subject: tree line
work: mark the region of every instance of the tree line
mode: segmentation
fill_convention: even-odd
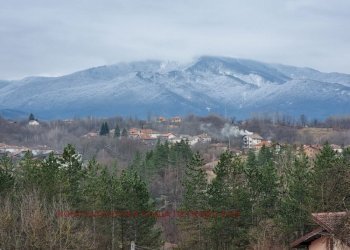
[[[130,249],[130,241],[135,241],[141,246],[158,248],[161,244],[160,231],[155,225],[157,219],[153,217],[130,217],[122,216],[116,217],[112,216],[114,211],[154,211],[154,204],[150,198],[147,187],[135,171],[127,170],[118,175],[116,169],[109,169],[100,165],[93,159],[84,164],[72,145],[68,145],[61,156],[50,155],[47,159],[42,160],[34,158],[29,151],[18,164],[14,164],[9,157],[5,156],[0,160],[0,205],[2,212],[0,219],[0,248],[5,249],[115,249]],[[57,212],[73,211],[77,213],[81,211],[111,211],[106,217],[59,217]]]
[[[229,211],[233,210],[240,211],[240,216],[231,218],[188,218],[182,222],[183,234],[182,243],[185,249],[193,248],[198,249],[288,249],[289,242],[307,233],[314,226],[310,217],[311,213],[330,211],[348,211],[350,204],[350,185],[349,181],[350,171],[350,149],[345,150],[342,154],[335,153],[327,143],[314,160],[308,159],[304,154],[287,147],[277,152],[273,149],[264,147],[258,153],[250,152],[245,160],[240,156],[227,152],[221,155],[219,162],[214,170],[216,177],[211,183],[207,184],[205,174],[202,168],[203,162],[199,154],[195,154],[187,167],[184,182],[185,191],[182,204],[185,209],[196,210]]]
[[[309,159],[290,145],[279,149],[263,147],[259,152],[249,152],[247,156],[236,155],[229,151],[223,153],[214,169],[215,177],[210,183],[203,168],[204,162],[200,153],[192,152],[187,142],[183,141],[172,145],[158,142],[154,149],[146,153],[137,153],[133,162],[124,170],[119,169],[117,165],[110,167],[103,166],[93,159],[83,163],[81,156],[72,145],[65,146],[62,156],[51,154],[45,159],[36,159],[29,151],[21,161],[15,163],[6,154],[0,161],[0,248],[9,249],[15,248],[60,249],[82,248],[91,249],[130,249],[130,242],[135,241],[137,245],[146,248],[159,249],[163,241],[169,241],[177,244],[179,249],[288,249],[288,243],[314,228],[310,216],[311,212],[343,211],[349,208],[350,182],[350,149],[345,149],[342,154],[334,152],[327,143],[315,159]],[[239,216],[188,216],[176,218],[161,218],[139,216],[73,217],[65,218],[57,215],[57,211],[87,211],[94,212],[133,211],[144,212],[177,210],[193,212],[208,211],[220,213],[239,212]]]

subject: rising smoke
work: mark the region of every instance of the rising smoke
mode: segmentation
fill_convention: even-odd
[[[253,133],[246,130],[242,130],[240,129],[236,126],[226,123],[222,129],[221,131],[221,135],[227,138],[230,137],[238,137],[251,134]]]
[[[232,125],[232,124],[227,123],[226,122],[222,128],[219,128],[214,126],[210,123],[204,123],[200,125],[201,132],[202,131],[215,138],[221,139],[234,138],[240,137],[246,135],[253,134],[253,133],[246,130],[242,130],[237,126]]]

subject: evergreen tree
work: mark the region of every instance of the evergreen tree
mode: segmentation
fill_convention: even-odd
[[[20,166],[19,181],[17,181],[18,186],[20,186],[24,188],[34,188],[38,186],[40,171],[40,161],[34,159],[33,155],[31,151],[27,151],[24,156],[19,163]]]
[[[194,212],[205,212],[209,210],[207,191],[208,183],[207,185],[206,174],[202,168],[204,164],[203,160],[198,152],[194,154],[190,162],[186,165],[185,176],[183,181],[184,191],[182,204],[181,208],[189,213]],[[207,240],[207,233],[209,224],[207,219],[203,217],[197,217],[199,218],[192,217],[187,214],[187,217],[181,218],[179,223],[181,232],[184,232],[182,237],[182,247],[189,248],[197,247],[203,249],[206,244]]]
[[[216,177],[210,185],[208,190],[209,198],[209,202],[212,210],[221,213],[237,211],[241,213],[239,219],[232,216],[221,216],[214,218],[211,230],[211,237],[213,242],[213,246],[217,249],[226,249],[230,247],[230,249],[245,249],[247,246],[247,231],[249,223],[246,219],[249,219],[249,198],[245,181],[244,172],[245,172],[243,162],[239,156],[233,156],[232,152],[227,151],[221,155],[218,164],[214,170]]]
[[[100,128],[99,135],[101,136],[105,135],[105,123],[102,123]]]
[[[39,190],[44,194],[45,194],[47,199],[50,200],[54,198],[58,198],[57,195],[59,194],[60,190],[59,186],[61,181],[59,177],[59,170],[60,172],[59,165],[60,167],[57,157],[55,157],[53,153],[50,153],[48,157],[44,160],[41,163],[40,170],[38,176],[38,182]]]
[[[126,128],[123,128],[121,136],[126,137],[128,136],[128,132],[127,132]]]
[[[10,157],[6,154],[0,158],[0,195],[2,191],[5,191],[13,187],[15,182],[14,171],[14,165]]]
[[[108,135],[110,131],[109,128],[108,124],[109,123],[105,122],[105,134]]]
[[[148,172],[147,174],[146,170],[143,157],[141,153],[138,150],[135,154],[132,164],[130,165],[130,169],[136,171],[142,179],[142,180],[146,181],[148,176],[147,177]]]
[[[109,181],[110,177],[107,171],[101,166],[97,162],[94,158],[88,162],[86,172],[81,186],[82,194],[81,209],[94,213],[98,211],[110,210],[110,207],[106,206],[112,201],[105,198],[108,194],[115,195],[114,193],[109,190],[111,186]],[[92,219],[92,227],[93,239],[94,245],[98,246],[99,234],[107,235],[111,235],[111,227],[106,222],[106,218],[99,218],[94,216]]]
[[[30,121],[36,120],[35,119],[35,118],[33,114],[31,112],[28,119]]]
[[[108,135],[109,133],[109,128],[107,122],[105,122],[103,123],[102,124],[100,129],[100,133],[98,133],[102,136]]]
[[[314,201],[314,211],[335,211],[347,209],[347,208],[344,202],[347,198],[350,191],[350,185],[348,181],[349,172],[349,168],[347,162],[342,155],[338,155],[331,147],[328,143],[326,143],[320,153],[316,157],[316,159],[314,163],[312,183],[312,194]]]
[[[195,209],[193,210],[208,209],[207,198],[207,186],[206,173],[202,168],[204,164],[203,160],[198,152],[194,154],[191,160],[187,165],[185,172],[185,176],[183,182],[184,187],[184,191],[182,207],[185,209]]]
[[[123,246],[128,245],[133,240],[138,245],[145,247],[151,247],[155,248],[160,246],[160,231],[155,228],[156,220],[155,216],[146,216],[146,214],[155,210],[154,204],[151,200],[146,185],[137,174],[135,171],[124,171],[120,178],[120,195],[118,199],[118,204],[117,206],[118,210],[126,210],[136,214],[136,216],[131,216],[131,218],[124,218],[126,217],[119,218],[120,228],[122,230],[121,235],[121,241]]]
[[[67,199],[75,206],[77,206],[81,200],[82,197],[80,193],[81,191],[80,184],[81,186],[81,181],[84,176],[85,172],[82,166],[82,156],[76,152],[74,146],[69,143],[64,149],[62,157],[58,159],[59,167],[61,169],[60,174],[60,187]]]
[[[274,161],[274,157],[272,152],[270,148],[263,146],[259,152],[257,157],[253,156],[253,152],[249,154],[247,164],[247,170],[248,184],[252,205],[251,209],[253,214],[252,222],[256,225],[262,220],[268,218],[273,218],[276,212],[278,199],[278,179],[276,166]]]
[[[343,161],[345,165],[349,168],[350,168],[350,147],[346,147],[348,148],[343,149],[342,156]]]
[[[288,170],[287,175],[287,186],[288,184],[287,192],[281,198],[280,210],[278,212],[278,216],[282,226],[282,229],[285,235],[295,236],[299,237],[306,233],[306,224],[308,223],[311,211],[312,200],[310,191],[311,191],[310,179],[311,177],[311,170],[308,159],[304,154],[299,158],[295,158],[293,163]]]
[[[121,136],[121,132],[119,127],[120,126],[116,125],[114,136],[117,138],[119,138]]]

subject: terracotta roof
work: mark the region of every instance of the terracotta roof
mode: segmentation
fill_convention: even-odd
[[[151,129],[141,129],[141,133],[146,134],[157,134],[158,132]]]
[[[141,136],[140,134],[140,139],[145,140],[157,140],[157,138],[151,137],[148,135],[142,134]]]
[[[290,244],[292,248],[296,248],[309,245],[310,242],[320,237],[321,237],[321,233],[325,230],[321,227],[319,227],[299,238]]]
[[[130,128],[128,132],[130,134],[136,134],[140,133],[140,129],[134,128]]]
[[[328,212],[324,213],[312,213],[312,217],[315,222],[325,229],[330,232],[332,232],[338,228],[338,227],[342,222],[346,215],[346,212]]]
[[[326,212],[322,213],[312,213],[312,220],[320,226],[315,229],[307,234],[303,236],[291,243],[291,247],[294,248],[309,245],[310,242],[320,237],[326,233],[330,233],[334,234],[334,233],[339,227],[339,225],[341,225],[347,214],[346,212]],[[348,246],[350,242],[350,238],[345,240],[345,242]]]
[[[164,134],[159,134],[158,137],[166,137],[167,138],[173,136],[174,137],[176,136],[172,133],[166,133]]]

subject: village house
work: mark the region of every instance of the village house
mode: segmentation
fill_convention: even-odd
[[[135,128],[131,128],[128,130],[128,134],[129,138],[134,139],[140,138],[141,134],[141,129]]]
[[[50,149],[46,146],[39,146],[35,148],[30,148],[21,146],[9,145],[1,143],[0,144],[0,154],[3,155],[7,154],[8,155],[12,157],[15,157],[20,158],[24,156],[26,152],[30,151],[33,155],[34,157],[45,156],[49,155],[51,152],[55,152],[51,149]]]
[[[343,152],[343,148],[341,146],[334,144],[330,144],[330,146],[333,150],[334,151],[337,153],[341,154]]]
[[[141,134],[140,137],[137,138],[141,140],[146,144],[155,144],[158,140],[158,139],[145,134]]]
[[[170,120],[171,123],[181,123],[182,122],[182,118],[178,116],[174,116],[176,117],[172,117]]]
[[[4,154],[8,154],[12,156],[23,154],[28,151],[29,151],[29,148],[25,147],[16,146],[12,145],[8,145],[6,144],[0,143],[0,153]]]
[[[147,135],[152,138],[156,139],[160,138],[158,137],[164,134],[157,131],[155,131],[151,129],[141,129],[141,134],[143,135]]]
[[[271,147],[272,145],[271,141],[266,140],[262,140],[261,142],[257,144],[252,146],[252,148],[254,148],[256,150],[260,150],[263,146],[267,147]]]
[[[159,139],[164,140],[170,140],[176,138],[176,136],[172,133],[166,133],[164,134],[159,134],[158,137]]]
[[[161,116],[157,118],[157,122],[162,123],[167,121],[168,120],[164,117]]]
[[[318,144],[314,144],[312,145],[304,145],[303,144],[302,149],[306,156],[307,156],[310,158],[315,158],[317,154],[319,154],[324,146]],[[343,152],[343,148],[341,146],[334,144],[330,144],[330,146],[333,150],[334,152],[339,153],[339,154]]]
[[[206,134],[202,134],[197,136],[183,135],[176,136],[176,135],[170,132],[163,133],[155,131],[151,129],[144,129],[133,128],[129,129],[129,138],[149,141],[154,140],[167,141],[171,143],[177,143],[181,142],[181,140],[187,141],[191,146],[194,145],[199,142],[202,143],[207,143],[211,142],[211,137],[210,137]]]
[[[138,139],[146,141],[154,141],[159,140],[163,141],[167,140],[171,140],[177,137],[172,133],[163,133],[155,131],[151,129],[146,129],[130,128],[128,132],[129,138],[134,139]]]
[[[199,142],[199,137],[197,136],[183,135],[179,135],[169,140],[170,143],[178,143],[182,141],[182,140],[187,142],[190,146],[192,146]]]
[[[313,213],[312,216],[313,221],[318,225],[315,229],[301,237],[291,243],[291,248],[305,248],[311,250],[350,250],[350,238],[345,239],[340,239],[336,236],[339,229],[344,222],[347,216],[346,212],[330,212],[326,213]]]
[[[90,132],[82,136],[84,138],[90,138],[88,139],[93,138],[94,138],[98,136],[98,133],[96,132]]]
[[[205,133],[203,134],[198,135],[199,141],[199,142],[204,143],[210,143],[212,139],[212,138]]]
[[[251,134],[247,134],[242,137],[243,144],[243,148],[248,149],[254,149],[256,145],[257,145],[263,141],[264,139],[259,135],[255,133]]]
[[[30,120],[28,123],[29,126],[33,126],[33,127],[41,125],[40,124],[38,121],[34,120]]]
[[[176,137],[171,139],[170,142],[174,143],[179,142],[182,140],[187,141],[190,146],[192,146],[198,143],[210,143],[212,139],[206,134],[202,134],[200,135],[195,136],[185,135],[180,135]]]

